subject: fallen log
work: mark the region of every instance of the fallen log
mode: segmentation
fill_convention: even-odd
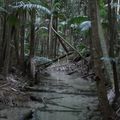
[[[66,54],[58,57],[53,60],[52,61],[52,62],[56,62],[57,61],[64,58],[65,57],[70,55],[74,53],[75,52],[70,52]]]
[[[63,58],[72,54],[74,53],[72,52],[70,52],[66,54],[58,57],[54,59],[50,62],[44,63],[36,66],[36,67],[40,67],[45,68],[49,66],[53,63],[59,61],[57,60],[63,59]]]

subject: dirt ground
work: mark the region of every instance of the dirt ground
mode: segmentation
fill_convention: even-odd
[[[83,79],[80,74],[76,72],[70,75],[67,74],[65,69],[62,65],[59,68],[59,64],[54,64],[51,66],[46,70],[49,75],[38,75],[38,78],[39,82],[37,85],[30,87],[22,93],[20,92],[21,97],[26,99],[22,99],[22,101],[17,98],[17,102],[13,104],[13,101],[11,101],[11,104],[4,104],[0,101],[1,110],[0,111],[0,120],[101,120],[99,111],[98,110],[98,101],[96,93],[95,82],[91,80],[87,79]],[[26,97],[27,98],[27,94],[31,96],[27,101]]]

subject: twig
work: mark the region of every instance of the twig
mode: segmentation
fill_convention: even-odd
[[[120,116],[119,111],[120,113],[120,107],[116,112],[117,115]]]
[[[47,104],[48,104],[56,106],[62,107],[74,110],[76,110],[76,108],[68,107],[69,106],[60,105],[56,103],[52,102],[47,102]]]
[[[19,91],[13,88],[11,86],[10,89],[16,92],[17,92]]]
[[[6,83],[6,84],[1,85],[0,88],[4,87],[10,83]]]

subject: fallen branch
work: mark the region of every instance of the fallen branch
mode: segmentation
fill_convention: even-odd
[[[41,67],[45,68],[49,66],[53,63],[59,60],[60,59],[61,59],[74,53],[72,52],[70,52],[66,54],[58,57],[53,60],[51,61],[53,62],[49,62],[38,65],[35,67]]]
[[[89,62],[85,59],[86,58],[82,56],[80,52],[75,49],[69,42],[66,42],[68,41],[64,39],[55,29],[51,26],[52,29],[57,36],[62,40],[69,46],[77,53],[78,53],[81,58],[87,62]]]
[[[76,108],[68,107],[69,106],[60,105],[54,102],[47,102],[47,104],[48,104],[60,107],[68,108],[69,109],[76,110]]]
[[[62,107],[70,109],[75,109],[77,108],[67,107],[69,106],[60,105],[54,102],[49,101],[51,102],[49,102],[47,98],[38,98],[34,96],[30,96],[33,98],[30,100],[34,101],[39,102],[44,104],[44,106],[47,106],[47,104],[54,105],[55,106]]]
[[[95,73],[91,73],[83,76],[80,77],[84,78],[89,77],[95,75]]]
[[[1,85],[0,88],[4,87],[8,85],[8,83]]]
[[[70,95],[68,94],[73,95],[81,95],[92,96],[96,96],[97,95],[96,92],[92,93],[94,92],[84,91],[77,92],[73,92],[63,91],[65,92],[61,91],[62,92],[58,91],[60,92],[54,90],[50,90],[40,89],[33,87],[26,87],[24,91],[36,92],[40,92],[53,93],[62,94],[66,94]]]
[[[67,74],[67,75],[71,75],[79,71],[75,70],[73,71],[72,71],[68,73]]]
[[[116,113],[120,118],[120,108],[118,108],[118,111],[117,109]]]
[[[59,60],[64,58],[65,57],[70,55],[74,53],[72,52],[70,52],[66,54],[58,57],[59,58],[55,58],[55,59],[51,61],[54,62],[55,62]]]
[[[63,110],[51,109],[47,109],[39,108],[40,111],[49,112],[64,112],[62,113],[67,112],[81,112],[81,110]]]

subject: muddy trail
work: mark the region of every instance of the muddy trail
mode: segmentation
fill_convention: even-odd
[[[72,66],[73,65],[69,63],[69,67],[68,65],[66,68],[64,64],[55,63],[46,69],[44,75],[38,75],[38,84],[31,87],[29,86],[23,91],[23,95],[25,93],[24,97],[27,97],[26,94],[30,95],[30,99],[28,100],[21,100],[23,101],[17,100],[17,103],[6,105],[4,104],[0,101],[1,110],[0,111],[0,120],[101,120],[99,111],[98,110],[98,102],[96,90],[94,81],[90,79],[81,77],[81,74],[78,72],[70,72],[73,70],[68,70],[70,65]]]

